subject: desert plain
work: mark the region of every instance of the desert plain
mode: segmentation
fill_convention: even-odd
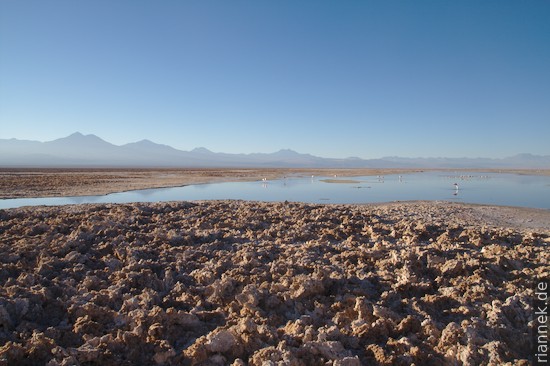
[[[306,204],[295,202],[196,201],[182,202],[45,206],[0,210],[0,365],[448,365],[527,365],[533,362],[534,296],[533,283],[550,277],[550,213],[546,210],[438,202],[409,202],[361,205]],[[225,180],[250,180],[301,173],[297,171],[237,170],[225,171],[111,171],[1,171],[0,192],[3,198],[56,195],[101,194],[116,191]]]

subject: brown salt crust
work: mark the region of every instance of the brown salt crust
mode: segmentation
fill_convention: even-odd
[[[463,203],[458,203],[446,201],[399,201],[390,203],[381,203],[367,204],[374,206],[409,205],[415,206],[419,204],[426,205],[445,205],[450,208],[456,208],[452,213],[454,217],[459,216],[463,221],[477,225],[481,224],[499,227],[510,227],[518,229],[531,230],[543,230],[550,231],[550,210],[524,207]]]
[[[261,365],[265,363],[292,365],[493,364],[528,365],[531,347],[533,279],[550,275],[550,232],[547,225],[537,225],[548,217],[545,211],[438,202],[413,202],[378,205],[326,205],[229,201],[213,201],[28,207],[0,211],[0,365],[120,365],[141,364],[174,365]]]

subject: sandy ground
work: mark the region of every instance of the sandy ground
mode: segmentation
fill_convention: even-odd
[[[135,204],[73,205],[58,207],[28,207],[0,211],[0,365],[354,365],[527,365],[532,361],[533,281],[550,276],[550,231],[547,211],[438,202],[414,202],[379,205],[326,205],[224,201]]]
[[[110,193],[141,189],[171,187],[214,182],[237,181],[249,181],[260,180],[264,178],[273,179],[294,175],[357,176],[368,175],[403,174],[420,170],[404,169],[4,169],[0,169],[0,199],[17,198],[94,195],[102,195]]]

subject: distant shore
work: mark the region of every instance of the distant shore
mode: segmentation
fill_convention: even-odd
[[[253,169],[205,169],[175,169],[165,168],[161,169],[80,168],[40,168],[0,168],[0,199],[47,197],[99,195],[142,189],[175,187],[188,185],[221,182],[255,181],[265,179],[279,179],[285,176],[306,176],[310,175],[332,177],[375,176],[382,175],[403,174],[426,171],[435,169],[281,169],[277,168]],[[438,171],[461,172],[465,171],[494,172],[550,176],[550,170],[540,170],[460,169],[437,169]]]
[[[285,176],[315,175],[320,176],[352,176],[402,174],[423,171],[419,169],[274,169],[212,169],[208,168],[200,169],[136,169],[132,168],[124,169],[95,169],[91,168],[79,169],[11,169],[5,168],[0,170],[0,199],[70,196],[104,195],[112,193],[143,189],[175,187],[198,184],[221,182],[231,182],[279,179]]]

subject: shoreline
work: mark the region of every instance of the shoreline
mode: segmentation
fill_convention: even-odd
[[[358,205],[387,207],[403,205],[408,206],[420,205],[445,206],[454,207],[458,210],[455,213],[459,214],[473,226],[481,226],[485,225],[494,227],[509,228],[517,230],[521,230],[546,231],[550,233],[550,210],[548,209],[515,206],[483,204],[479,203],[469,203],[445,201],[436,201],[413,200],[409,201],[401,201],[374,203],[369,203]]]
[[[177,187],[189,185],[224,182],[255,181],[265,179],[279,179],[286,176],[313,175],[331,177],[344,177],[390,175],[422,172],[426,171],[459,172],[488,172],[541,175],[550,176],[550,170],[535,169],[531,170],[471,169],[366,169],[362,168],[354,169],[300,169],[296,168],[288,169],[271,168],[253,169],[232,169],[228,168],[220,169],[173,169],[169,168],[155,169],[82,168],[44,168],[40,169],[26,168],[0,168],[0,199],[60,197],[73,197],[95,195],[99,195],[145,189]]]
[[[393,174],[403,174],[423,171],[419,169],[277,169],[212,169],[208,168],[202,169],[114,169],[77,168],[71,169],[42,169],[22,168],[16,169],[0,168],[0,199],[25,198],[68,197],[99,195],[145,189],[178,187],[189,185],[228,182],[251,181],[260,181],[264,178],[269,179],[279,179],[285,176],[316,175],[338,176],[346,175],[351,176]]]
[[[515,214],[506,207],[423,201],[360,205],[316,204],[220,200],[210,201],[24,207],[1,210],[0,253],[0,358],[10,363],[58,364],[95,363],[112,366],[127,362],[138,364],[190,365],[197,364],[259,365],[285,360],[296,365],[427,364],[526,364],[531,360],[532,281],[550,277],[550,230],[506,224]],[[526,209],[524,215],[538,210]]]
[[[486,226],[511,229],[523,231],[538,231],[550,233],[550,210],[546,209],[516,206],[496,205],[476,203],[455,202],[442,200],[411,200],[407,201],[397,201],[366,203],[351,203],[347,204],[337,203],[306,203],[297,201],[287,203],[308,206],[346,207],[354,209],[369,208],[373,209],[380,208],[385,209],[409,207],[420,205],[426,207],[440,208],[444,207],[454,209],[453,213],[472,226]],[[57,205],[24,206],[12,208],[0,208],[0,212],[4,211],[42,209],[62,210],[71,207],[77,210],[87,206],[93,206],[140,205],[144,206],[151,205],[184,203],[195,204],[214,204],[222,202],[232,202],[244,204],[276,204],[281,202],[223,199],[214,200],[193,200],[150,202],[110,203],[77,203]]]

